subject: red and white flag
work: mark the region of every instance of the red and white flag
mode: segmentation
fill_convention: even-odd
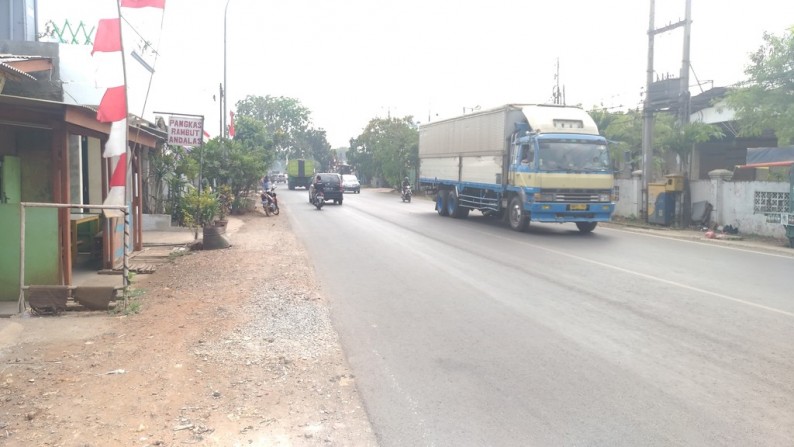
[[[126,77],[124,71],[121,21],[121,17],[110,17],[99,20],[91,54],[97,63],[97,86],[106,88],[97,111],[97,121],[111,123],[111,127],[103,158],[118,157],[109,185],[109,191],[104,204],[122,206],[126,205],[128,129],[127,125],[128,107]],[[138,8],[151,7],[164,9],[165,0],[120,0],[119,7],[130,8]],[[124,213],[114,210],[105,210],[105,214],[110,217],[118,217]]]
[[[100,19],[98,25],[91,54],[94,55],[95,52],[113,52],[122,50],[121,41],[120,19],[117,18],[113,19]]]
[[[98,121],[103,122],[116,122],[126,118],[127,114],[127,108],[126,87],[122,84],[121,86],[113,87],[107,89],[101,100],[97,114]]]
[[[121,155],[126,153],[127,146],[126,135],[127,119],[123,119],[112,123],[109,137],[104,150],[103,157],[108,158],[115,156]]]
[[[234,119],[234,112],[230,110],[230,122],[228,131],[231,138],[234,138],[235,134]]]
[[[103,156],[107,158],[117,156],[126,153],[126,129],[127,107],[126,89],[124,80],[123,65],[117,63],[121,61],[122,53],[120,19],[116,18],[99,19],[99,21],[93,47],[91,52],[97,62],[97,81],[103,87],[107,87],[98,108],[97,115],[97,121],[112,123],[109,137]]]
[[[110,181],[108,194],[104,202],[104,205],[124,206],[126,199],[126,188],[127,154],[123,153],[119,158],[116,164]],[[119,210],[103,210],[107,217],[120,217],[124,214]]]
[[[121,7],[135,8],[152,7],[157,8],[164,9],[165,5],[165,0],[121,0]]]

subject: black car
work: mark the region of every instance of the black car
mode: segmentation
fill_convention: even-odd
[[[318,175],[319,175],[324,186],[324,195],[325,201],[333,200],[337,204],[342,204],[344,191],[342,179],[341,175],[337,173],[320,173],[314,175],[315,180]],[[314,193],[314,183],[313,181],[309,189],[309,201],[311,204],[311,199]]]

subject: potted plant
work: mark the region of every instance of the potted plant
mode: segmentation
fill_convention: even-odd
[[[212,227],[213,219],[218,212],[219,208],[217,197],[211,192],[206,189],[199,194],[198,189],[193,189],[186,194],[183,200],[185,223],[190,227],[194,229],[194,237],[198,239],[198,229],[203,228]]]
[[[222,185],[218,190],[217,200],[218,208],[217,206],[218,213],[215,221],[215,225],[225,227],[227,223],[227,217],[231,211],[234,198],[230,185]]]

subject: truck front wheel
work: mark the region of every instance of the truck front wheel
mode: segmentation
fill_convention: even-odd
[[[436,201],[436,209],[440,217],[441,216],[448,216],[448,204],[447,206],[449,190],[439,190],[437,194]]]
[[[589,233],[593,231],[596,227],[597,226],[597,222],[576,222],[576,225],[578,229],[581,233]]]
[[[515,196],[509,201],[508,216],[508,222],[513,230],[521,232],[525,231],[529,225],[529,213],[524,210],[522,201],[519,196]]]

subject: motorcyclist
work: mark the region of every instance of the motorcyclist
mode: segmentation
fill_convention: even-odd
[[[313,189],[312,202],[314,202],[314,198],[315,199],[318,192],[322,192],[324,195],[324,185],[323,183],[320,175],[317,175],[313,184]]]
[[[402,194],[404,195],[409,187],[410,187],[410,182],[408,177],[406,176],[402,182]]]

